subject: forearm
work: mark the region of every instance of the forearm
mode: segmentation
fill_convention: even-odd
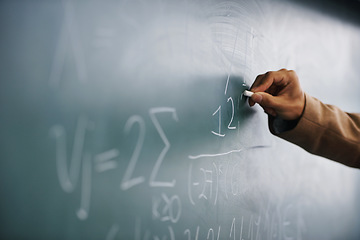
[[[273,118],[270,119],[269,124],[270,131],[274,134],[301,147],[311,153],[331,159],[352,167],[360,168],[360,114],[353,114],[347,113],[334,106],[324,104],[318,100],[306,94],[306,102],[304,112],[300,119],[291,130],[282,132],[275,131]]]

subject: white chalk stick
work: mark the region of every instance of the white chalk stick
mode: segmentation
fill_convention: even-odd
[[[255,93],[247,90],[246,89],[243,93],[243,95],[247,97],[250,97]]]

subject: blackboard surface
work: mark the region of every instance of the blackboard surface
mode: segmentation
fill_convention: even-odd
[[[359,171],[310,155],[298,147],[272,136],[267,129],[267,118],[259,107],[250,108],[240,93],[252,83],[258,73],[283,68],[296,69],[305,91],[329,103],[335,104],[348,111],[359,112],[360,28],[356,23],[292,2],[278,1],[80,1],[38,1],[0,1],[0,239],[7,239],[201,239],[360,239]]]

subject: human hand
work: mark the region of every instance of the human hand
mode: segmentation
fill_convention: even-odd
[[[285,69],[282,69],[278,71],[270,71],[264,74],[258,75],[250,89],[254,93],[250,99],[249,97],[249,105],[252,106],[257,103],[263,108],[266,113],[272,116],[278,116],[285,120],[294,120],[299,118],[302,114],[305,104],[305,96],[303,91],[302,91],[298,77],[294,71]]]

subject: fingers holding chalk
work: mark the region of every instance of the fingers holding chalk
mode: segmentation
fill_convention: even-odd
[[[249,97],[249,105],[252,106],[256,103],[261,103],[262,99],[262,96],[257,94],[255,95],[254,96],[254,92],[246,90],[243,93],[244,96]]]
[[[243,93],[244,96],[249,97],[253,97],[251,96],[255,93],[247,90],[246,89]]]

